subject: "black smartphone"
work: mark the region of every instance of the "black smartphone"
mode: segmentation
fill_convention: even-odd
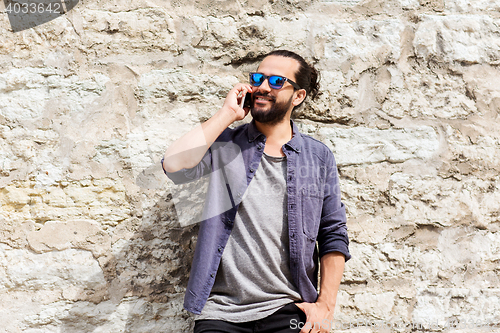
[[[251,93],[246,93],[246,94],[243,98],[242,103],[241,101],[240,107],[245,108],[251,108],[252,104],[251,105],[252,100],[252,96]]]

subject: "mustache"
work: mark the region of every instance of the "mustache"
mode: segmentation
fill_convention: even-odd
[[[260,96],[263,97],[271,99],[272,102],[276,102],[276,98],[273,96],[269,94],[266,94],[258,92],[254,92],[253,96],[253,100],[254,100],[258,97]]]

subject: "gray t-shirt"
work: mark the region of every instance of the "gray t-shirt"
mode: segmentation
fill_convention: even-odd
[[[264,153],[263,157],[254,177],[250,183],[237,211],[232,232],[226,245],[212,290],[207,302],[200,315],[195,316],[195,320],[206,319],[214,319],[232,322],[243,322],[261,319],[271,314],[284,305],[302,299],[293,283],[289,267],[289,247],[286,184],[286,157],[273,157]]]

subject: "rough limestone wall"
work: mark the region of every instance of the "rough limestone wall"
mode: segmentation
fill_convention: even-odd
[[[288,48],[303,54],[322,71],[322,96],[295,115],[302,130],[326,143],[336,155],[348,220],[353,258],[347,265],[335,316],[346,332],[378,332],[411,331],[410,324],[425,324],[417,331],[447,331],[446,321],[456,320],[454,332],[484,331],[477,325],[500,322],[500,122],[500,0],[384,0],[348,1],[266,0],[244,1],[82,0],[71,12],[46,24],[13,34],[5,13],[0,18],[0,332],[188,332],[193,321],[181,306],[196,238],[197,225],[180,227],[173,204],[172,185],[163,175],[158,163],[168,144],[218,110],[230,86],[247,78],[245,73],[256,68],[262,54],[277,48]],[[385,322],[386,328],[368,326]],[[399,322],[400,328],[387,327]]]

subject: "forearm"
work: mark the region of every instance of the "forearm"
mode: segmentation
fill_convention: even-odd
[[[207,121],[194,129],[179,139],[170,146],[165,153],[163,165],[164,170],[168,172],[175,172],[185,168],[191,168],[197,165],[201,160],[211,145],[227,127],[235,121],[244,119],[250,109],[243,110],[240,106],[242,99],[247,93],[252,91],[252,87],[248,84],[239,83],[230,90],[221,109]]]
[[[322,255],[320,269],[320,293],[317,302],[324,303],[332,312],[334,309],[336,304],[337,296],[344,270],[345,264],[345,258],[343,254],[339,252],[332,252]]]
[[[321,257],[321,267],[320,272],[321,276],[320,291],[318,299],[315,303],[295,303],[306,315],[307,322],[299,333],[322,333],[331,332],[333,317],[337,296],[344,269],[345,261],[344,255],[339,252],[330,252]],[[320,327],[316,327],[316,323],[321,323]]]
[[[195,128],[173,143],[166,151],[164,157],[163,168],[168,172],[174,172],[186,168],[191,168],[197,165],[201,160],[208,149],[217,138],[230,124],[234,122],[234,113],[232,114],[222,107],[221,109],[208,120]]]

